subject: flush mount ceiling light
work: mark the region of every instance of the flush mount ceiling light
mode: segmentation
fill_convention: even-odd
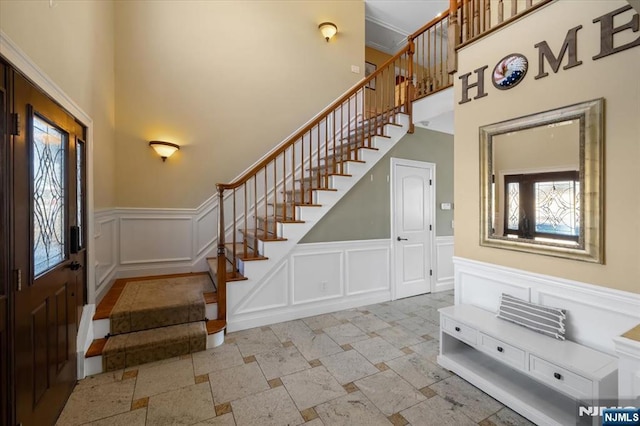
[[[179,145],[170,142],[160,141],[150,141],[149,146],[153,148],[156,152],[162,158],[163,162],[169,157],[175,153],[176,151],[180,149]]]
[[[337,33],[337,26],[334,24],[330,22],[323,22],[318,27],[325,38],[327,42]]]

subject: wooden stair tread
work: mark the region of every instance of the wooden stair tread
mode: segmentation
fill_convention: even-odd
[[[248,239],[256,239],[260,241],[287,241],[287,239],[278,236],[267,230],[267,235],[264,235],[264,230],[259,229],[257,230],[251,229],[245,230],[240,228],[240,232]]]
[[[227,323],[226,325],[226,321],[222,320],[209,320],[206,322],[206,326],[207,334],[210,335],[219,332],[226,329]]]
[[[106,344],[108,339],[106,338],[99,338],[101,339],[97,339],[93,340],[93,341],[85,354],[85,358],[88,358],[102,355],[102,352]]]
[[[362,160],[352,159],[346,159],[342,160],[337,160],[329,165],[324,164],[319,166],[314,166],[308,169],[309,171],[314,172],[321,170],[332,169],[333,164],[335,164],[337,169],[339,169],[338,165],[342,163],[346,163],[351,162],[362,164],[366,164],[366,161]],[[335,173],[331,173],[328,175],[347,176],[352,176],[349,174],[342,174],[337,172]]]
[[[338,191],[337,189],[333,188],[323,188],[311,187],[307,187],[305,186],[304,190],[307,191],[334,191],[332,192]],[[284,193],[290,194],[293,192],[299,192],[303,190],[301,189],[298,189],[294,190],[288,190]],[[301,180],[298,180],[298,182],[301,182]]]
[[[285,219],[280,216],[268,216],[266,217],[261,217],[260,219],[264,221],[274,221],[277,223],[305,223],[305,221],[299,220],[295,220],[291,218]]]
[[[227,259],[226,261],[227,269],[226,273],[227,277],[227,282],[234,281],[239,281],[246,280],[248,279],[238,272],[233,270],[231,263]],[[212,271],[217,275],[217,257],[213,257],[208,259],[208,263]]]
[[[203,295],[204,301],[205,299],[205,304],[213,304],[218,302],[217,292],[204,292]]]

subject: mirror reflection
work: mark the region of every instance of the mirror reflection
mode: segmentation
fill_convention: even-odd
[[[493,209],[493,236],[500,236],[550,242],[576,246],[579,241],[581,220],[580,195],[579,120],[567,120],[528,129],[511,132],[495,136],[492,141]]]
[[[593,262],[603,263],[603,207],[602,203],[603,115],[603,98],[489,125],[480,128],[481,156],[480,160],[481,182],[481,226],[480,245],[530,252]]]

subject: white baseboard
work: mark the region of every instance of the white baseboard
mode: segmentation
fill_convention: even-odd
[[[520,270],[458,257],[454,257],[455,279],[455,303],[471,304],[493,312],[497,311],[500,295],[504,292],[537,303],[567,310],[566,337],[570,340],[615,355],[614,339],[640,322],[640,294],[636,294],[580,282]]]

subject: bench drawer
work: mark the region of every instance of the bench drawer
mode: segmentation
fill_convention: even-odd
[[[473,328],[452,319],[448,317],[444,316],[441,320],[443,330],[449,334],[457,338],[473,345],[476,345],[477,335],[477,331]]]
[[[546,361],[533,355],[530,355],[530,373],[534,376],[540,379],[545,383],[575,398],[591,398],[593,391],[593,385],[592,381],[570,371]]]
[[[526,356],[525,351],[480,332],[478,334],[478,349],[520,370],[526,370]]]

